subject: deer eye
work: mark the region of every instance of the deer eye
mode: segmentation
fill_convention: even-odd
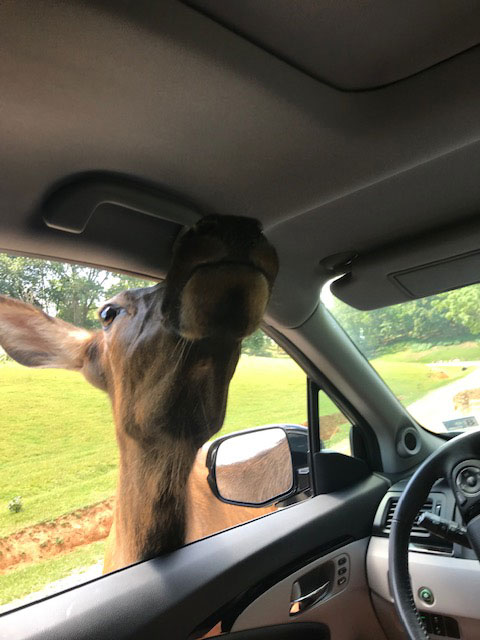
[[[113,305],[107,305],[101,309],[99,313],[99,316],[104,328],[106,328],[111,325],[114,320],[117,316],[122,310],[121,308]]]

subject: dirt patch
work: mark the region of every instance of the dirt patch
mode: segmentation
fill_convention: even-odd
[[[480,401],[480,388],[476,388],[460,392],[456,394],[453,398],[454,411],[458,411],[467,414],[474,408],[477,409]]]
[[[342,413],[338,412],[330,415],[320,417],[320,431],[321,439],[325,442],[329,441],[337,432],[340,426],[348,421]]]
[[[320,417],[320,424],[321,438],[323,442],[327,442],[336,434],[338,430],[341,425],[346,423],[347,419],[345,417],[341,412],[336,412],[336,413]],[[308,421],[301,424],[304,426],[308,426]]]
[[[114,497],[102,502],[75,511],[53,520],[30,526],[0,539],[0,573],[21,564],[34,563],[68,552],[79,546],[107,538],[112,523],[113,515]]]
[[[434,371],[430,372],[428,377],[432,379],[448,379],[449,377],[447,373],[441,370],[437,371]]]

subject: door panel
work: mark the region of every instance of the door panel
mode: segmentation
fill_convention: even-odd
[[[100,640],[163,637],[184,639],[205,625],[207,619],[213,624],[229,612],[242,594],[255,593],[255,597],[312,560],[370,535],[376,509],[387,488],[386,480],[373,475],[354,486],[331,494],[321,495],[203,540],[191,544],[165,556],[130,567],[9,613],[0,616],[0,639],[65,640],[84,638]]]
[[[323,625],[316,623],[300,623],[295,625],[278,625],[259,628],[223,635],[222,638],[230,640],[330,640],[331,636],[329,630]]]
[[[252,603],[240,614],[233,626],[232,631],[254,628],[263,625],[275,625],[306,621],[323,623],[329,628],[332,639],[353,640],[385,640],[384,634],[380,627],[371,605],[365,572],[365,560],[369,537],[344,546],[340,549],[327,554],[281,580]],[[292,603],[292,594],[304,576],[318,575],[318,583],[328,584],[324,595],[320,594],[320,600],[301,612],[291,615]],[[314,581],[308,588],[316,586]]]

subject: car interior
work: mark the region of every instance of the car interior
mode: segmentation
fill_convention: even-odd
[[[66,0],[62,2],[9,0],[0,3],[0,250],[10,254],[56,259],[155,280],[164,278],[177,235],[206,214],[256,217],[278,253],[280,268],[262,329],[298,363],[308,376],[308,430],[309,448],[294,470],[309,466],[311,497],[242,525],[0,615],[0,637],[6,640],[133,639],[166,637],[185,640],[218,634],[235,639],[397,640],[446,637],[473,640],[480,636],[478,485],[480,442],[479,432],[435,434],[423,428],[402,405],[320,301],[320,290],[330,280],[332,295],[358,310],[373,310],[480,282],[480,4],[471,0],[343,3],[332,0],[136,0]],[[353,425],[350,436],[352,457],[322,450],[317,398],[322,391],[335,401]],[[430,522],[416,520],[419,510],[431,513]],[[211,485],[216,487],[210,455]]]

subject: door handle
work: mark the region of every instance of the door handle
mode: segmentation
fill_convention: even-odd
[[[321,600],[327,595],[330,585],[330,581],[327,581],[319,587],[307,594],[298,597],[291,600],[290,615],[295,615],[304,611],[308,608],[319,602]],[[299,585],[295,583],[294,587]]]

